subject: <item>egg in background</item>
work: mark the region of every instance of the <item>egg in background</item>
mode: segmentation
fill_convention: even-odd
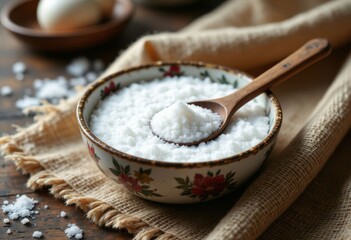
[[[98,23],[105,17],[110,15],[116,0],[40,0],[37,9],[37,19],[40,26],[44,29],[50,31],[70,31],[81,28],[93,25]]]

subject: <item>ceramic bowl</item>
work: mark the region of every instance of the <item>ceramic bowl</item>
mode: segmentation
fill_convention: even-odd
[[[77,114],[81,135],[84,143],[91,156],[104,174],[131,193],[143,198],[158,202],[171,203],[192,203],[210,200],[222,196],[238,187],[250,178],[259,168],[271,152],[276,140],[282,121],[282,112],[280,104],[274,95],[268,91],[259,96],[255,99],[265,106],[267,115],[269,119],[269,131],[264,139],[260,143],[244,152],[222,159],[200,162],[167,162],[151,160],[133,156],[112,147],[105,143],[92,133],[89,127],[90,116],[95,107],[105,96],[114,92],[118,93],[118,89],[127,86],[132,83],[151,80],[156,78],[161,79],[165,76],[177,75],[181,74],[200,78],[209,77],[213,80],[226,84],[232,84],[240,88],[248,83],[253,79],[249,75],[235,70],[209,64],[177,62],[178,63],[158,63],[136,67],[118,72],[99,80],[88,86],[77,106]],[[199,185],[199,179],[204,181]],[[200,190],[204,191],[194,191],[194,189]]]
[[[37,50],[56,52],[85,49],[103,43],[115,36],[124,28],[134,12],[134,8],[131,0],[117,0],[110,18],[92,26],[86,27],[69,32],[51,32],[40,28],[36,16],[36,11],[39,0],[11,0],[5,5],[1,11],[1,22],[4,27],[18,39],[25,44],[30,47]]]

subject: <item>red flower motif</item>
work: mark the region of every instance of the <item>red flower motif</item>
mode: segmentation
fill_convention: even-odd
[[[109,95],[108,94],[116,89],[116,86],[114,82],[112,80],[109,85],[104,88],[104,91],[105,95]]]
[[[96,155],[95,150],[92,144],[90,147],[88,143],[87,144],[89,152],[89,153],[93,159],[94,158],[97,162],[98,161],[100,160],[98,156]]]
[[[88,143],[87,142],[88,149],[90,154],[94,159],[95,157],[95,151],[92,145],[90,147]]]
[[[171,65],[169,68],[169,70],[163,73],[165,74],[162,75],[167,76],[174,76],[181,75],[180,68],[178,65]]]
[[[179,73],[180,69],[181,68],[177,65],[171,65],[169,71]]]
[[[192,194],[193,194],[197,196],[206,196],[213,195],[213,196],[217,195],[224,190],[227,186],[227,184],[223,175],[213,176],[205,176],[205,177],[201,174],[196,174],[194,178],[193,185],[192,190],[191,188]]]
[[[139,192],[141,192],[142,189],[140,185],[138,185],[138,180],[128,176],[126,174],[122,173],[119,176],[119,182],[125,186],[128,189],[132,191]]]

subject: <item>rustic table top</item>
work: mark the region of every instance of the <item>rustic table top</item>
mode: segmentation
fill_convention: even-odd
[[[32,117],[23,115],[15,106],[16,100],[23,96],[25,89],[32,87],[33,81],[37,78],[41,79],[46,77],[51,78],[66,74],[65,67],[74,57],[85,56],[91,59],[101,59],[106,63],[112,62],[122,49],[124,49],[141,35],[162,31],[175,31],[186,25],[194,19],[214,8],[221,0],[209,0],[205,3],[201,0],[201,5],[169,10],[148,8],[137,4],[135,15],[125,30],[116,39],[102,46],[83,52],[76,52],[61,54],[46,54],[33,51],[25,47],[4,30],[4,28],[0,27],[0,86],[8,85],[13,88],[14,94],[10,97],[0,97],[0,135],[14,133],[13,125],[23,126],[32,123]],[[75,223],[84,230],[85,239],[129,239],[133,237],[125,232],[99,227],[87,220],[83,211],[73,206],[66,206],[62,200],[53,198],[46,190],[33,192],[25,186],[28,175],[22,175],[11,162],[5,162],[0,156],[0,204],[6,200],[11,201],[15,200],[17,194],[25,194],[30,197],[39,200],[38,206],[41,210],[35,219],[31,219],[31,225],[22,225],[20,221],[11,221],[11,224],[4,224],[3,219],[7,216],[0,211],[0,239],[30,239],[33,231],[41,231],[44,235],[43,239],[68,239],[63,232],[68,223]],[[28,67],[28,73],[23,81],[16,81],[11,69],[13,64],[18,61],[24,61]],[[350,156],[350,147],[344,147],[349,145],[351,138],[350,130],[334,154],[334,158],[345,154]],[[69,217],[65,218],[58,217],[61,211],[65,211]],[[10,0],[0,0],[1,9]],[[13,233],[9,236],[6,232],[10,227]],[[44,205],[48,205],[49,209],[44,209]]]
[[[189,23],[194,19],[212,9],[222,1],[208,0],[205,4],[188,6],[177,9],[158,9],[137,5],[135,15],[124,31],[114,40],[102,46],[83,52],[76,52],[61,54],[47,54],[33,51],[24,46],[0,26],[0,87],[7,85],[12,87],[14,91],[13,95],[9,97],[0,96],[0,135],[14,133],[13,125],[25,126],[32,122],[32,117],[23,115],[15,106],[15,102],[23,95],[26,88],[31,88],[34,80],[37,78],[41,79],[66,75],[65,67],[74,57],[85,56],[91,59],[101,59],[106,63],[111,63],[123,48],[124,49],[141,35],[162,31],[176,31]],[[44,235],[43,239],[68,239],[63,232],[68,223],[75,223],[84,230],[84,239],[132,239],[130,235],[125,232],[98,227],[87,219],[83,211],[73,206],[66,206],[62,200],[53,198],[46,190],[33,192],[25,186],[28,175],[22,175],[11,162],[5,162],[0,156],[0,205],[5,200],[12,202],[18,194],[25,194],[29,197],[39,200],[40,213],[33,219],[29,225],[24,225],[19,221],[11,221],[11,224],[4,224],[3,219],[7,216],[0,212],[0,239],[30,239],[34,231],[41,231]],[[18,61],[22,61],[26,63],[28,71],[23,81],[17,81],[12,72],[12,64]],[[68,218],[57,217],[61,211],[66,211]],[[1,9],[10,0],[0,0]],[[13,233],[9,235],[5,232],[10,228]],[[44,205],[48,205],[49,209],[44,209]]]

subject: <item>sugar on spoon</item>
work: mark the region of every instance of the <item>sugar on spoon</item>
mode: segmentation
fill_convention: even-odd
[[[256,78],[250,83],[239,89],[235,92],[224,97],[213,99],[191,102],[187,103],[193,105],[212,110],[211,111],[220,115],[222,119],[222,123],[218,129],[205,138],[191,142],[172,142],[162,138],[153,131],[153,133],[166,142],[172,143],[185,146],[191,146],[212,140],[219,136],[225,129],[228,125],[232,117],[237,110],[245,104],[265,91],[281,83],[316,62],[329,55],[331,48],[327,39],[319,38],[310,40],[297,50],[290,55]]]

